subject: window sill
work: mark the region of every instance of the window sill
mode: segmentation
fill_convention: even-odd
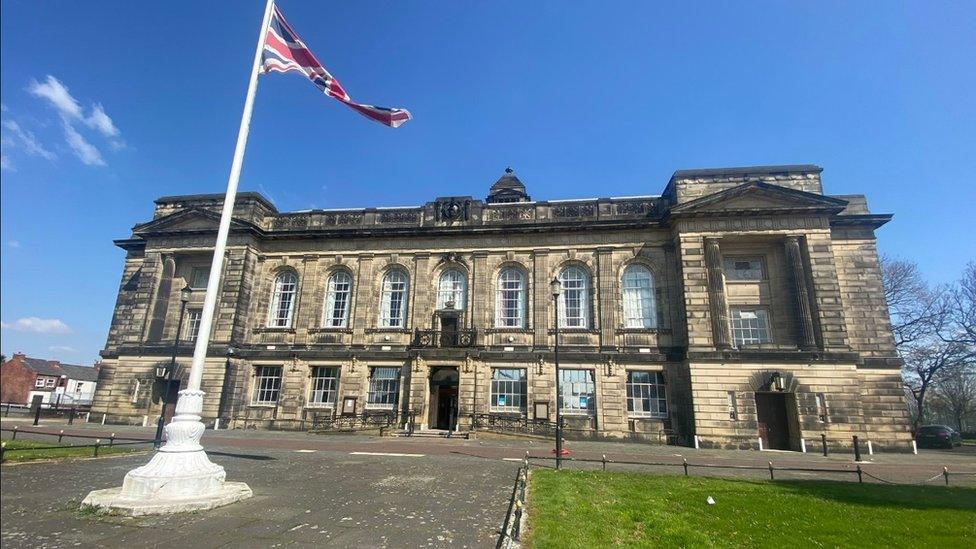
[[[599,328],[578,328],[562,327],[558,329],[560,334],[599,334]],[[555,334],[555,330],[551,328],[547,330],[550,335]]]
[[[259,408],[272,409],[277,407],[277,403],[252,403],[248,405],[248,407],[253,408]]]
[[[257,327],[253,329],[254,334],[267,333],[295,333],[295,328],[291,327]]]
[[[582,412],[565,410],[561,410],[560,413],[563,416],[568,416],[582,418],[592,418],[596,416],[595,412]]]
[[[311,403],[313,404],[306,404],[305,407],[306,409],[321,410],[334,410],[334,404],[317,404]]]
[[[354,331],[350,328],[346,327],[313,327],[308,329],[309,334],[320,333],[351,333]]]
[[[515,417],[523,417],[527,414],[526,410],[512,409],[500,409],[492,408],[489,413],[496,415],[501,415]]]
[[[493,327],[484,329],[484,333],[488,334],[503,333],[531,334],[535,332],[530,328],[508,327]]]
[[[647,420],[664,421],[668,419],[668,415],[627,415],[628,419],[639,420]]]
[[[657,328],[632,328],[622,327],[615,330],[617,334],[639,333],[654,334],[670,334],[671,330],[667,329]]]
[[[413,333],[411,329],[399,327],[375,327],[371,328],[367,328],[364,333],[403,333],[408,334]]]

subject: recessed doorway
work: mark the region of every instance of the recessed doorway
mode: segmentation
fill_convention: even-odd
[[[790,415],[787,408],[794,402],[792,394],[783,392],[757,392],[755,396],[757,410],[759,435],[763,442],[764,448],[771,449],[787,450],[791,449],[791,438]]]
[[[436,429],[447,430],[453,430],[456,425],[458,410],[458,388],[459,376],[457,367],[438,367],[431,370],[430,379],[429,425]]]

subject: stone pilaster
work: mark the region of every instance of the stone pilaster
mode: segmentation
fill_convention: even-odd
[[[374,325],[375,320],[367,318],[369,314],[374,314],[377,310],[373,305],[378,289],[374,283],[374,267],[372,254],[365,254],[359,257],[356,287],[354,294],[353,308],[354,316],[352,324],[353,332],[352,345],[361,347],[365,345],[365,327]]]
[[[600,338],[600,349],[613,350],[617,348],[616,335],[617,322],[616,317],[616,305],[618,301],[617,280],[613,269],[612,250],[608,248],[598,248],[596,254],[598,274],[596,278],[597,292],[597,311],[599,316]]]
[[[487,315],[489,311],[494,309],[494,296],[490,289],[486,264],[487,252],[474,252],[472,263],[473,290],[469,291],[470,309],[471,313],[470,326],[478,331],[481,338],[484,338],[484,329],[492,325],[491,321]]]
[[[797,344],[802,349],[810,350],[816,348],[816,344],[810,304],[802,252],[800,246],[800,240],[798,236],[787,236],[785,240],[786,255],[792,290],[791,293],[797,321]]]
[[[171,255],[166,255],[162,257],[163,267],[159,284],[158,284],[152,306],[152,313],[147,330],[146,337],[146,342],[158,342],[162,341],[170,302],[172,295],[173,278],[175,274],[175,261]]]
[[[538,249],[533,251],[533,293],[532,297],[533,309],[534,348],[545,348],[549,347],[548,326],[548,314],[550,297],[549,292],[549,249]]]
[[[721,253],[718,239],[706,238],[704,242],[705,248],[705,258],[707,273],[707,283],[711,317],[714,346],[720,349],[731,348],[731,340],[729,332],[728,309],[724,288],[724,277]]]

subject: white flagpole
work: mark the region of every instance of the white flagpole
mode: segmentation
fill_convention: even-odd
[[[220,283],[224,255],[230,227],[256,90],[262,51],[273,8],[273,0],[267,0],[251,73],[240,127],[221,216],[199,329],[187,388],[180,391],[173,419],[166,427],[166,443],[154,454],[149,463],[128,472],[121,487],[91,491],[82,503],[83,507],[87,505],[111,509],[128,514],[158,514],[208,509],[250,497],[253,491],[243,482],[226,482],[223,467],[210,462],[200,442],[205,429],[201,419],[204,392],[200,389]]]
[[[199,390],[204,368],[219,289],[225,252],[247,140],[264,44],[274,4],[273,0],[267,0],[263,20],[259,34],[240,126],[221,215],[207,287],[187,386],[187,390]]]

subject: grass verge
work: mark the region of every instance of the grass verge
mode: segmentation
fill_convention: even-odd
[[[55,442],[27,440],[1,440],[4,445],[3,462],[19,462],[46,459],[54,459],[76,457],[94,457],[94,449],[90,447],[80,447],[68,445],[59,445]],[[103,443],[98,450],[98,456],[136,452],[145,450],[151,447],[150,445],[135,445],[109,446]]]
[[[967,546],[976,536],[976,489],[938,486],[897,486],[819,481],[756,481],[601,472],[534,470],[530,482],[528,545],[533,548],[622,546],[627,547],[774,547],[812,546],[847,547],[884,546],[945,547]],[[705,503],[709,495],[717,502],[713,506]]]

